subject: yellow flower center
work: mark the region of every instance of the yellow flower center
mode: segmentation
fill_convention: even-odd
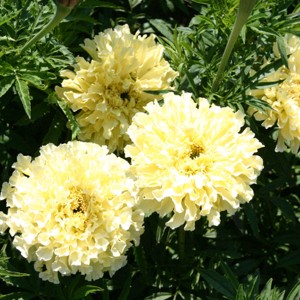
[[[197,144],[193,144],[191,147],[190,153],[189,156],[191,159],[194,159],[200,156],[200,154],[204,153],[204,148],[201,146]]]
[[[109,103],[112,108],[118,108],[126,106],[131,107],[135,107],[139,100],[141,91],[137,88],[135,79],[130,75],[128,78],[120,80],[115,80],[117,81],[111,83],[106,89],[104,93],[105,100]]]
[[[183,154],[178,156],[178,159],[176,163],[176,168],[186,175],[194,175],[198,173],[203,173],[207,172],[212,163],[212,161],[211,157],[207,155],[205,149],[203,145],[198,143],[194,143]]]
[[[79,213],[83,214],[87,211],[88,203],[88,197],[86,194],[85,195],[81,189],[75,187],[71,189],[70,192],[68,199],[70,202],[70,209],[74,215],[75,214]]]
[[[79,233],[84,231],[86,229],[89,216],[89,208],[91,200],[89,195],[86,194],[81,188],[77,187],[73,187],[69,189],[69,194],[65,202],[66,203],[59,204],[58,209],[58,222],[67,230],[77,232]]]

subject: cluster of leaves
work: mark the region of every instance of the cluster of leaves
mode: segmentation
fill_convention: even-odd
[[[250,88],[263,87],[258,81],[264,76],[286,62],[286,54],[281,50],[281,59],[274,60],[272,48],[275,41],[281,44],[285,33],[292,33],[300,36],[299,5],[296,0],[258,0],[251,16],[243,29],[217,91],[212,93],[211,88],[238,9],[239,0],[119,0],[113,1],[91,0],[81,1],[68,17],[50,34],[46,36],[30,49],[22,52],[22,46],[48,22],[56,9],[53,0],[0,0],[0,160],[1,182],[7,181],[12,171],[11,166],[19,153],[35,156],[41,145],[51,142],[56,144],[70,140],[76,136],[77,128],[73,115],[55,96],[54,87],[62,82],[58,72],[73,65],[76,55],[86,56],[80,45],[84,39],[117,24],[128,23],[133,31],[139,30],[143,33],[155,32],[160,42],[165,46],[167,59],[180,75],[176,82],[177,89],[191,92],[196,97],[205,97],[218,104],[244,110],[251,105],[263,110],[266,104],[246,94]],[[81,275],[61,279],[61,285],[41,281],[33,268],[11,245],[11,239],[8,234],[1,237],[0,274],[0,299],[93,299],[94,292],[103,299],[170,299],[291,300],[299,298],[300,284],[300,200],[297,192],[300,182],[300,169],[299,158],[287,153],[274,153],[275,143],[272,138],[272,131],[261,128],[260,124],[249,118],[247,121],[258,138],[266,146],[259,153],[264,160],[264,169],[255,188],[255,198],[232,217],[222,215],[221,225],[215,228],[209,228],[205,220],[198,220],[195,232],[188,232],[166,228],[163,220],[154,214],[146,220],[144,233],[139,246],[128,251],[128,264],[111,278],[107,275],[102,279],[88,284]],[[264,67],[264,59],[270,59],[271,63]],[[6,210],[3,200],[0,204],[0,210]]]

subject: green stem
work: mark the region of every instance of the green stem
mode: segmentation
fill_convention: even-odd
[[[55,14],[48,24],[43,28],[31,39],[26,43],[20,51],[20,53],[24,52],[44,36],[54,29],[66,16],[68,16],[72,9],[73,8],[67,7],[65,7],[61,5],[57,5]]]
[[[236,19],[225,49],[218,69],[217,74],[212,86],[212,92],[216,91],[223,74],[227,63],[231,54],[233,48],[240,33],[240,32],[247,21],[248,18],[255,4],[256,0],[240,0],[240,3]]]

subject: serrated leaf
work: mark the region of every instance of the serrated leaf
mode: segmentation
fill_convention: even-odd
[[[26,73],[24,73],[19,75],[20,79],[30,83],[31,84],[42,90],[46,88],[46,87],[43,83],[40,77],[39,76]]]
[[[23,10],[21,9],[17,11],[12,14],[8,15],[0,16],[0,26],[8,22],[12,19],[18,16],[18,14]]]
[[[29,91],[29,88],[26,82],[27,81],[21,80],[17,75],[15,84],[17,92],[23,105],[23,107],[29,119],[31,118],[31,99]]]
[[[90,294],[99,292],[103,291],[103,289],[97,286],[89,285],[85,285],[76,289],[73,294],[73,300],[77,300],[82,299]]]
[[[5,77],[1,79],[0,80],[0,99],[3,95],[7,94],[6,93],[11,87],[15,81],[15,78],[13,77]]]
[[[258,28],[253,26],[249,26],[249,28],[250,28],[254,31],[260,34],[265,35],[278,36],[278,33],[274,30],[268,27],[262,27]]]

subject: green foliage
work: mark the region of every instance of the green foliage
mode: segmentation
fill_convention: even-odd
[[[120,24],[128,23],[133,32],[137,30],[144,34],[154,32],[166,49],[166,57],[179,76],[175,83],[178,92],[184,90],[192,93],[194,97],[205,97],[216,104],[246,111],[250,105],[262,111],[268,107],[265,102],[247,94],[250,89],[274,86],[281,82],[261,83],[261,79],[287,62],[288,57],[283,44],[283,36],[289,32],[300,36],[300,6],[297,0],[258,0],[254,9],[240,35],[216,92],[211,94],[212,84],[235,19],[239,0],[118,0],[114,1],[90,0],[81,1],[68,17],[56,28],[24,53],[19,53],[22,46],[50,20],[54,12],[54,5],[52,0],[0,0],[0,159],[1,183],[7,181],[13,171],[11,167],[19,153],[36,156],[40,146],[49,143],[58,144],[76,138],[79,128],[73,113],[55,94],[55,87],[61,83],[60,71],[74,65],[76,55],[87,56],[80,46],[85,38],[90,38],[104,29]],[[61,284],[57,285],[42,281],[29,263],[11,245],[11,239],[8,234],[0,237],[1,252],[0,259],[0,299],[148,299],[174,299],[287,300],[298,299],[300,294],[300,198],[299,194],[300,176],[299,156],[295,156],[290,153],[276,153],[272,129],[265,129],[250,117],[246,117],[246,122],[265,146],[258,154],[264,159],[264,169],[254,188],[255,196],[251,202],[243,205],[240,211],[233,216],[223,214],[220,226],[210,228],[204,218],[199,220],[194,232],[184,232],[182,228],[175,230],[165,227],[165,222],[155,214],[145,220],[145,232],[138,247],[133,247],[128,253],[128,264],[111,278],[106,274],[103,278],[91,283],[84,280],[84,276],[61,277]],[[280,60],[273,56],[273,44],[276,40],[279,46]],[[0,201],[0,211],[6,211],[5,202]],[[266,58],[271,64],[264,65]]]

